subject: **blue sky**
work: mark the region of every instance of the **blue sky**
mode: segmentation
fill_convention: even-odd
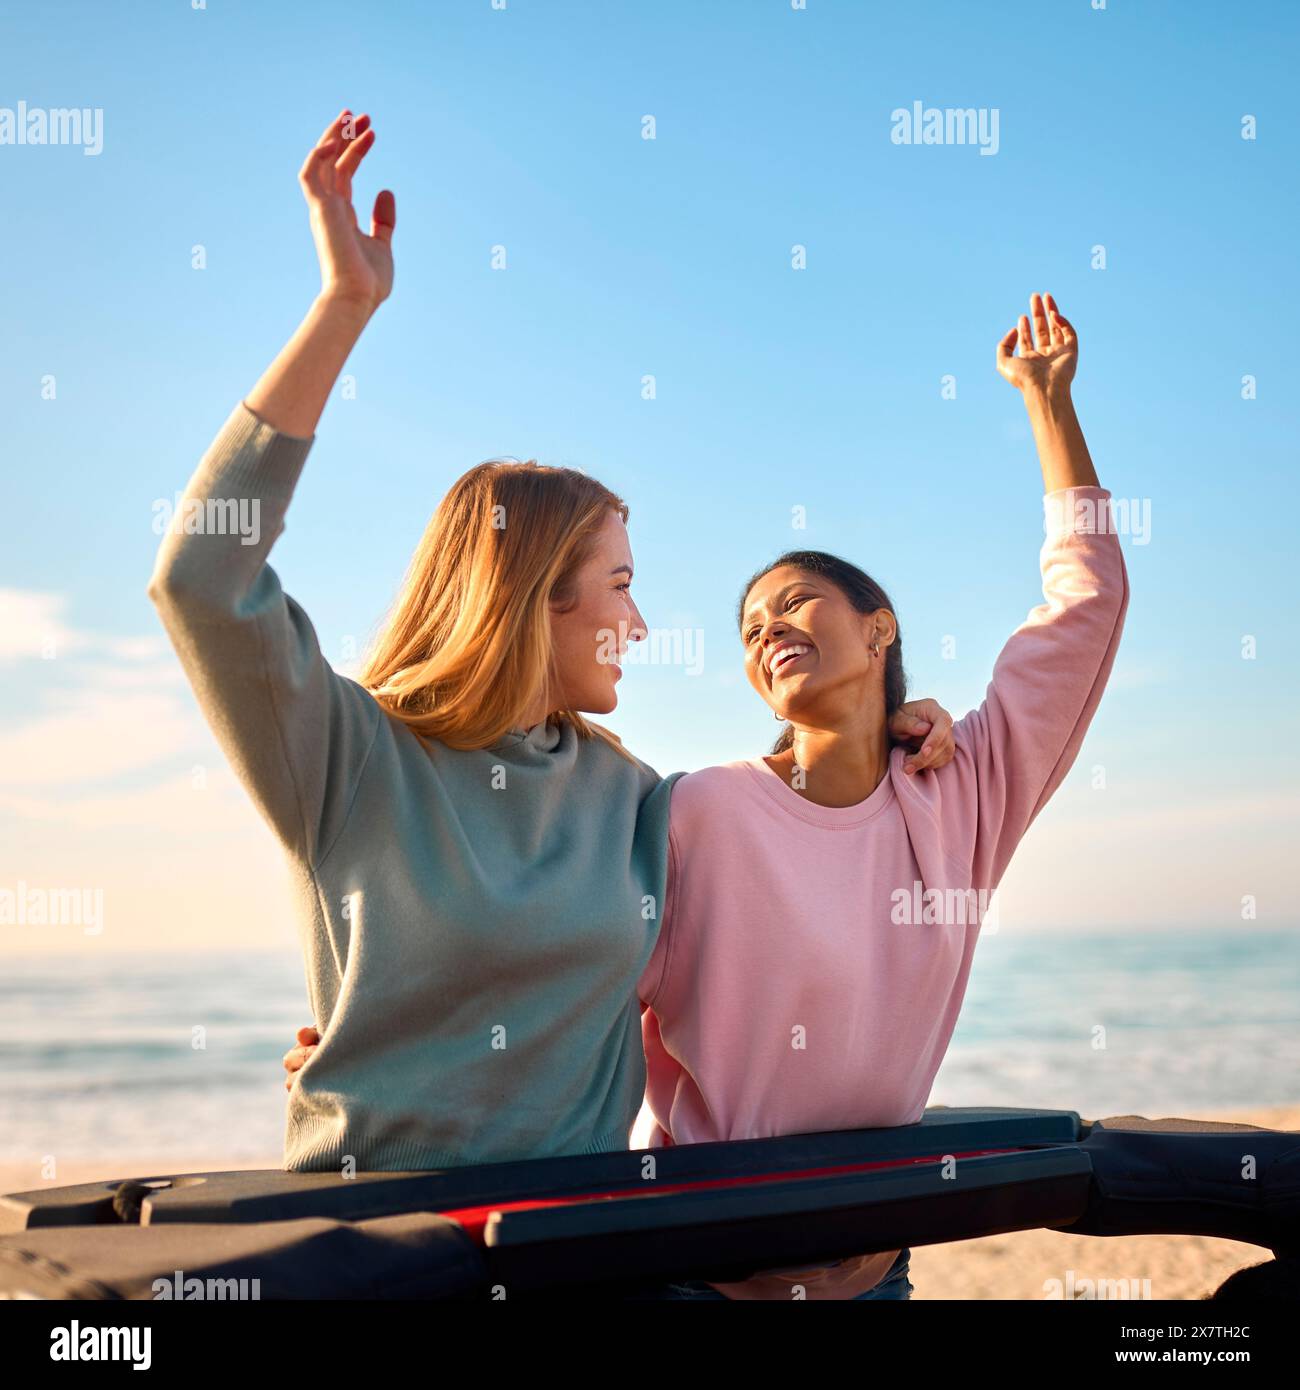
[[[794,544],[841,552],[880,579],[897,604],[913,688],[960,713],[979,703],[998,649],[1039,598],[1042,481],[1019,397],[994,371],[994,346],[1037,290],[1051,290],[1081,335],[1075,398],[1102,484],[1150,509],[1149,543],[1124,540],[1133,596],[1117,670],[1076,767],[1027,839],[1004,886],[1003,922],[1150,926],[1238,922],[1242,894],[1257,895],[1261,921],[1295,923],[1297,621],[1294,593],[1297,407],[1288,341],[1297,310],[1293,5],[891,4],[774,0],[639,5],[473,0],[428,4],[176,3],[49,4],[3,20],[0,106],[102,108],[104,149],[0,145],[7,214],[0,222],[8,314],[0,346],[0,398],[7,423],[1,575],[8,637],[0,641],[0,881],[105,883],[121,942],[142,945],[265,939],[280,867],[269,837],[224,773],[144,593],[156,548],[152,504],[172,495],[309,305],[319,279],[295,172],[323,125],[345,104],[372,114],[378,137],[356,186],[363,217],[380,186],[397,192],[396,285],[349,364],[357,398],[331,401],[273,562],[339,667],[385,611],[431,510],[456,475],[501,453],[584,467],[628,498],[638,603],[652,627],[703,632],[703,671],[630,666],[612,727],[663,773],[764,752],[777,726],[744,682],[732,616],[739,585],[757,565]],[[914,104],[998,111],[998,149],[894,144],[890,112]],[[236,887],[211,872],[213,844],[242,864]]]

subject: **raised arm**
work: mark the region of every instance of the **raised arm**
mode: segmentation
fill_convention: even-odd
[[[1052,296],[1033,294],[1030,301],[1034,330],[1025,314],[997,345],[998,372],[1021,391],[1035,438],[1046,493],[1079,486],[1098,486],[1098,479],[1072,402],[1071,385],[1077,365],[1078,341],[1074,328],[1059,312]],[[1011,351],[1018,346],[1019,356]]]
[[[1044,600],[1009,639],[997,659],[984,703],[955,724],[956,756],[951,770],[969,805],[977,808],[970,847],[974,888],[996,888],[1022,836],[1073,765],[1110,673],[1121,636],[1129,595],[1127,572],[1110,511],[1110,492],[1099,486],[1069,394],[1078,347],[1076,334],[1051,301],[1035,295],[1031,301],[1040,346],[1035,348],[1026,316],[998,345],[998,370],[1023,392],[1035,435],[1044,481],[1045,538],[1040,554]],[[1022,355],[1009,354],[1018,335]]]
[[[369,236],[360,231],[352,201],[352,177],[376,138],[367,115],[355,117],[345,109],[326,129],[299,171],[299,182],[307,202],[322,279],[322,290],[298,329],[246,398],[245,404],[262,420],[286,435],[311,436],[345,361],[375,310],[390,294],[394,277],[391,241],[395,224],[395,197],[388,189],[376,196]]]
[[[367,692],[332,670],[304,611],[284,592],[266,557],[284,526],[284,518],[323,407],[352,346],[392,285],[391,237],[396,214],[391,192],[377,197],[370,236],[360,233],[351,204],[351,177],[374,138],[367,119],[343,112],[326,130],[299,173],[322,271],[322,289],[300,326],[246,399],[236,406],[200,463],[161,544],[148,590],[208,720],[232,765],[282,842],[314,865],[341,829],[382,714]]]

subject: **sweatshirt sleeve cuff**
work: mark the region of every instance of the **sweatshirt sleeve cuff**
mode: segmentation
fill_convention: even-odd
[[[287,500],[291,496],[315,437],[303,438],[281,433],[254,413],[240,400],[208,449],[205,461],[206,484],[214,495],[282,497]]]
[[[1115,530],[1110,506],[1111,492],[1102,486],[1088,485],[1054,490],[1043,495],[1046,536],[1111,534]]]

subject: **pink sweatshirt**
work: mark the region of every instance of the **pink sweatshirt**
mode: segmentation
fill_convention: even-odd
[[[980,889],[996,889],[1021,838],[1070,769],[1101,697],[1119,642],[1130,591],[1120,543],[1110,524],[1109,490],[1080,486],[1046,494],[1047,533],[1040,555],[1045,600],[1008,639],[996,662],[983,704],[955,724],[955,760],[941,769],[910,777],[902,771],[904,748],[891,749],[888,773],[865,802],[842,808],[821,807],[803,798],[760,758],[705,769],[677,780],[671,797],[669,874],[663,929],[640,983],[648,1074],[647,1100],[659,1126],[653,1143],[688,1143],[911,1124],[920,1121],[962,1004],[979,930]],[[714,1285],[735,1299],[789,1298],[796,1283],[813,1299],[849,1299],[877,1284],[899,1252],[884,1251],[805,1270],[767,1271],[742,1282]]]

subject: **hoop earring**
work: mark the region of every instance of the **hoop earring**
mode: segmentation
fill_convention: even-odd
[[[783,721],[783,716],[778,712],[774,712],[774,718],[778,721]]]

